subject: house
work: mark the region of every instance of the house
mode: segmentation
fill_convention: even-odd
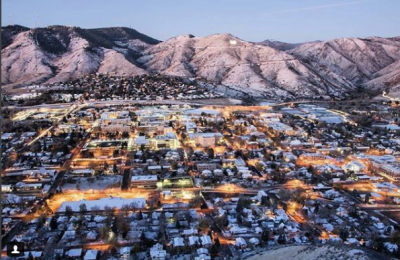
[[[154,246],[150,248],[150,256],[152,260],[165,260],[167,256],[167,254],[165,250],[163,250],[163,246],[160,244],[155,244]]]
[[[198,260],[199,259],[210,259],[212,258],[207,258],[205,257],[209,256],[209,252],[208,249],[204,248],[199,248],[198,250],[197,248],[197,253],[199,256]]]
[[[274,121],[268,121],[270,122],[266,122],[266,125],[269,130],[275,134],[279,134],[294,135],[296,134],[296,131],[291,127],[283,123]]]
[[[183,247],[185,246],[184,241],[185,240],[181,237],[177,237],[173,238],[173,240],[171,244],[175,247],[173,248],[179,247]]]
[[[381,222],[376,222],[372,225],[377,229],[378,232],[382,233],[384,231],[385,227],[385,225]]]
[[[200,245],[199,237],[197,236],[189,236],[188,238],[189,242],[189,246]]]
[[[66,252],[66,257],[69,259],[80,259],[82,254],[82,248],[77,248],[75,249],[70,249],[70,250]]]
[[[206,235],[204,235],[200,237],[200,241],[202,245],[203,246],[205,247],[210,246],[212,245],[212,241],[210,236]]]
[[[130,257],[132,249],[132,247],[126,246],[128,247],[123,247],[119,248],[119,253],[120,257],[124,259],[128,259]]]
[[[352,171],[357,173],[358,172],[364,171],[366,168],[366,166],[362,163],[359,161],[350,161],[350,162],[342,166],[342,167],[346,172],[351,171]]]
[[[184,229],[182,234],[186,236],[193,235],[197,234],[198,232],[198,230],[193,228],[189,229]]]
[[[250,239],[249,242],[254,245],[258,245],[260,243],[259,239],[253,237],[253,238]]]
[[[355,238],[347,238],[346,242],[345,243],[347,244],[354,245],[358,245],[361,243]]]
[[[240,227],[236,225],[233,225],[230,230],[231,233],[234,234],[241,234],[249,232],[247,231],[249,230],[245,227]]]
[[[210,255],[203,254],[199,254],[201,255],[195,257],[194,260],[210,260],[212,259]]]
[[[247,247],[247,243],[246,242],[243,238],[239,237],[237,239],[236,237],[235,246],[242,248],[246,248]]]
[[[87,250],[85,254],[83,260],[96,260],[99,252],[98,250]]]
[[[64,235],[63,235],[61,240],[66,241],[70,241],[75,240],[76,233],[75,230],[67,230],[69,231],[65,231]]]
[[[150,173],[154,173],[152,174],[157,173],[163,172],[162,171],[162,166],[158,165],[151,165],[149,166],[148,167],[148,172]]]
[[[86,235],[86,239],[89,241],[93,241],[97,239],[98,235],[96,231],[92,230]]]

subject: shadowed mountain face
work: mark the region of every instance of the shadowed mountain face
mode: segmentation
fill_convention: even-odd
[[[1,47],[2,49],[6,47],[10,44],[11,44],[13,40],[12,41],[13,36],[21,32],[29,30],[29,28],[17,25],[11,25],[13,26],[2,27],[1,34]]]
[[[285,51],[293,49],[307,43],[289,43],[273,40],[267,40],[257,43],[258,44],[266,46],[283,51]]]
[[[52,83],[78,78],[86,74],[96,72],[130,76],[153,73],[195,78],[217,85],[222,85],[234,90],[256,96],[272,97],[300,97],[322,95],[335,95],[351,91],[360,85],[376,89],[397,88],[399,82],[400,38],[343,38],[330,41],[299,44],[291,44],[274,41],[265,41],[261,43],[253,43],[242,40],[229,34],[217,34],[202,38],[191,35],[178,36],[161,42],[132,29],[121,27],[90,29],[84,29],[76,27],[56,26],[31,29],[20,26],[8,26],[2,28],[2,80],[3,88],[14,87],[25,84]]]

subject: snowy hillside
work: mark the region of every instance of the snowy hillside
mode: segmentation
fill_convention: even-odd
[[[342,38],[329,41],[314,43],[308,43],[287,52],[297,57],[301,60],[309,63],[316,68],[328,69],[333,72],[348,79],[355,84],[362,84],[374,78],[374,74],[393,63],[400,60],[400,41],[392,38],[386,38],[373,37],[364,39],[356,38]]]
[[[143,74],[154,73],[194,78],[240,93],[270,98],[299,97],[312,97],[324,95],[339,96],[352,91],[359,86],[380,90],[389,89],[393,91],[399,88],[400,38],[385,38],[373,37],[364,39],[354,38],[343,38],[322,42],[313,42],[301,44],[290,44],[277,41],[265,41],[261,43],[247,42],[229,34],[216,34],[206,37],[196,37],[192,35],[182,35],[160,42],[150,37],[128,28],[120,27],[92,29],[84,29],[77,27],[55,26],[31,29],[20,26],[8,26],[2,28],[2,66],[1,70],[3,90],[26,84],[53,83],[79,78],[86,74],[96,72],[130,76]]]
[[[136,59],[140,56],[140,52],[150,45],[160,42],[132,29],[116,27],[117,28],[83,29],[76,27],[55,26],[31,29],[18,26],[10,26],[2,28],[2,35],[6,35],[2,49],[2,64],[1,71],[3,88],[13,87],[24,84],[60,82],[81,77],[89,73],[97,72],[124,75],[131,75],[146,74],[147,72],[137,66]]]
[[[144,52],[144,56],[138,60],[150,71],[180,76],[200,78],[212,83],[225,85],[236,89],[245,90],[253,95],[270,97],[279,96],[308,96],[328,94],[337,91],[341,92],[350,90],[355,86],[343,79],[338,79],[336,75],[332,76],[327,74],[321,76],[319,72],[310,70],[300,61],[291,55],[276,49],[244,41],[229,34],[216,34],[204,38],[200,38],[189,35],[175,37],[149,48]]]

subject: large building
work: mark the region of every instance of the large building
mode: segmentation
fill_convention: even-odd
[[[197,166],[197,170],[200,172],[204,171],[205,170],[213,171],[214,170],[218,167],[217,166],[215,163],[197,163],[196,166]]]
[[[129,133],[131,129],[131,126],[128,124],[123,124],[111,123],[107,125],[102,125],[101,128],[102,132],[111,133],[122,133],[126,132]]]
[[[104,112],[101,114],[100,125],[102,132],[113,133],[117,133],[130,132],[131,128],[131,120],[129,116],[129,111],[107,111],[109,112]]]
[[[372,172],[397,180],[400,179],[400,164],[396,159],[394,156],[386,155],[382,156],[371,156],[369,157],[370,161],[370,167]]]
[[[131,178],[131,182],[130,184],[131,188],[156,188],[158,179],[157,175],[138,175],[136,176],[132,176]]]
[[[274,132],[275,134],[282,133],[288,135],[295,135],[296,133],[296,131],[291,127],[283,123],[275,121],[270,121],[266,123],[266,125],[270,131]]]
[[[304,153],[298,157],[297,164],[300,165],[311,165],[322,164],[326,163],[327,156],[325,154],[319,153]]]
[[[193,146],[194,145],[204,147],[211,147],[215,146],[218,141],[223,138],[222,134],[220,133],[192,133],[194,134],[189,134],[189,142],[191,142]]]
[[[176,149],[180,147],[178,138],[174,132],[170,132],[164,135],[159,135],[151,139],[150,140],[150,146],[154,149],[156,150],[161,149]]]

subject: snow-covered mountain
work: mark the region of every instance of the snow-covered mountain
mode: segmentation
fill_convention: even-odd
[[[149,72],[157,72],[175,76],[192,77],[197,77],[212,83],[224,85],[253,95],[270,97],[279,96],[287,96],[292,97],[322,95],[330,93],[347,91],[355,87],[344,78],[331,74],[326,73],[322,75],[317,71],[311,70],[295,57],[282,51],[265,46],[244,41],[229,34],[216,34],[204,38],[200,38],[189,35],[175,37],[156,45],[150,47],[143,52],[143,56],[138,60]]]
[[[19,26],[2,27],[2,64],[1,68],[2,84],[4,88],[25,84],[58,82],[81,77],[86,74],[97,72],[124,75],[135,75],[148,73],[136,65],[136,59],[141,56],[141,52],[150,45],[159,43],[159,41],[142,34],[132,29],[119,27],[94,29],[82,29],[77,27],[55,26],[31,29]],[[3,41],[3,35],[6,36]]]
[[[258,44],[266,46],[283,51],[285,51],[293,49],[302,45],[306,43],[289,43],[273,40],[265,40],[261,42],[256,43]]]
[[[391,96],[396,97],[400,97],[400,60],[399,60],[395,62],[386,67],[379,71],[373,74],[373,79],[365,83],[365,85],[367,88],[384,90],[391,93]]]
[[[399,65],[397,64],[400,59],[400,42],[399,38],[389,38],[371,37],[366,39],[356,38],[343,38],[321,42],[304,44],[287,52],[291,54],[315,68],[320,69],[328,69],[336,74],[344,77],[356,85],[360,85],[380,87],[385,87],[381,84],[389,86],[395,85],[396,77],[399,73]]]
[[[177,36],[161,42],[132,29],[120,27],[93,29],[84,29],[77,27],[55,26],[31,29],[20,26],[8,26],[2,28],[2,64],[1,71],[3,89],[25,84],[44,83],[53,83],[78,78],[86,74],[96,72],[117,75],[134,75],[152,73],[158,73],[199,79],[239,93],[269,97],[295,97],[329,95],[351,91],[360,85],[376,89],[389,88],[398,88],[399,82],[400,38],[383,38],[375,37],[363,39],[355,38],[344,38],[322,42],[313,42],[301,44],[288,44],[276,41],[265,41],[261,43],[247,42],[229,34],[217,34],[206,37],[195,37],[191,35]]]

